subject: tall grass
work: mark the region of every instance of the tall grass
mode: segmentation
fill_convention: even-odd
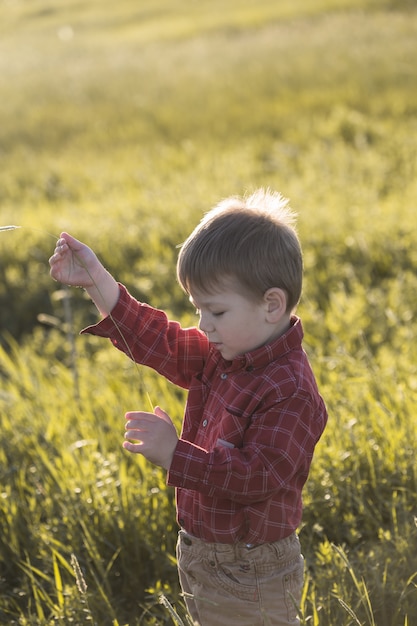
[[[149,371],[139,369],[98,339],[76,336],[77,329],[96,319],[96,313],[81,291],[64,292],[49,279],[47,264],[55,236],[64,228],[91,244],[111,271],[138,296],[192,324],[193,317],[174,279],[176,248],[206,209],[223,196],[268,184],[288,196],[299,215],[299,230],[305,253],[305,290],[299,310],[306,330],[305,342],[330,413],[329,427],[320,443],[305,494],[305,513],[300,535],[306,559],[306,580],[300,612],[302,624],[318,626],[411,626],[417,619],[417,506],[416,445],[417,364],[415,320],[417,269],[415,204],[417,172],[415,64],[417,24],[413,3],[404,1],[245,2],[144,2],[139,6],[131,1],[52,4],[36,0],[30,3],[4,2],[0,10],[0,88],[8,97],[0,99],[0,224],[18,224],[25,228],[0,234],[0,418],[0,622],[10,624],[95,623],[100,625],[189,623],[178,589],[174,555],[176,532],[173,492],[165,487],[164,473],[122,451],[123,414],[128,410],[148,406],[147,394],[171,414],[179,427],[185,395]]]

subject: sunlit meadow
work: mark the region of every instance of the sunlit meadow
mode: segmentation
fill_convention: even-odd
[[[175,280],[176,249],[202,215],[218,199],[266,185],[283,193],[297,212],[305,263],[304,295],[298,311],[305,325],[305,344],[330,411],[329,425],[318,449],[305,494],[305,511],[300,536],[306,560],[306,580],[300,615],[303,626],[413,626],[417,621],[417,488],[416,449],[417,367],[416,329],[417,281],[417,117],[416,71],[417,15],[412,0],[227,0],[143,0],[96,1],[0,0],[0,226],[15,225],[20,228],[0,231],[0,475],[0,623],[22,625],[78,624],[123,625],[190,624],[179,594],[174,556],[176,532],[173,492],[165,486],[164,473],[121,449],[125,411],[162,405],[180,425],[185,395],[152,373],[136,366],[100,339],[77,336],[79,329],[96,319],[95,309],[80,290],[64,288],[50,280],[47,262],[60,231],[67,230],[92,246],[109,269],[139,298],[163,308],[189,325],[195,316]]]

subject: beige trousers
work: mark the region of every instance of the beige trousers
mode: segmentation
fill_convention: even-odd
[[[189,613],[195,624],[202,626],[299,626],[298,610],[303,585],[304,563],[300,550],[298,537],[295,533],[282,540],[253,547],[249,547],[244,544],[228,544],[206,543],[180,530],[177,545],[177,559],[180,582]]]

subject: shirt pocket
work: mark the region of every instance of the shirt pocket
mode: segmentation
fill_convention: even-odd
[[[237,415],[223,408],[218,419],[216,426],[213,433],[213,444],[216,446],[221,446],[229,448],[241,448],[243,444],[244,434],[249,425],[251,420],[246,416]]]

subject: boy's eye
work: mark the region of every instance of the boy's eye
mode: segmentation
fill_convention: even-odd
[[[213,316],[215,317],[219,317],[223,315],[225,313],[222,311],[220,312],[213,312]]]

